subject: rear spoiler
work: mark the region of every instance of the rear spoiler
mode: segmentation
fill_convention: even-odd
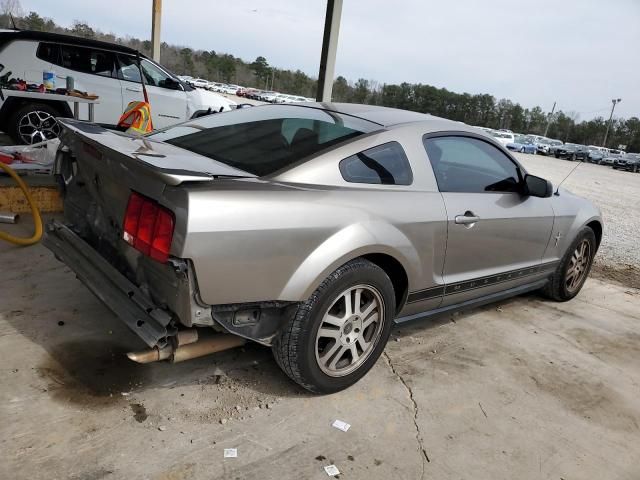
[[[99,159],[118,161],[133,170],[144,169],[144,174],[154,177],[167,185],[173,186],[188,182],[201,182],[210,181],[218,177],[234,177],[255,178],[256,176],[209,158],[166,143],[139,136],[134,137],[124,133],[108,130],[96,124],[72,119],[61,118],[57,120],[62,127],[61,138],[63,144],[69,146],[77,157],[87,154]]]

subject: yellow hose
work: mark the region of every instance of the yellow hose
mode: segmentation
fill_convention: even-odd
[[[35,230],[33,236],[29,238],[17,237],[8,234],[4,232],[0,231],[0,240],[4,240],[13,244],[23,246],[32,245],[40,241],[43,231],[43,226],[41,217],[37,207],[27,187],[23,181],[15,172],[15,171],[0,161],[0,168],[4,170],[9,175],[14,179],[24,194],[29,204],[33,218]]]

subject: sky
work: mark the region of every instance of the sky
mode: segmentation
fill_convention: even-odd
[[[615,111],[615,117],[640,116],[640,0],[344,0],[335,73],[353,81],[364,78],[382,83],[425,83],[460,93],[487,93],[519,103],[525,107],[539,106],[547,112],[557,100],[557,109],[578,114],[580,120],[609,115],[613,98],[622,98]],[[162,40],[168,43],[231,54],[251,62],[260,54],[277,67],[301,70],[317,78],[326,4],[323,0],[163,0]],[[34,11],[68,27],[76,20],[85,21],[95,28],[118,35],[151,38],[151,0],[120,0],[98,1],[76,0],[20,0],[24,11]]]

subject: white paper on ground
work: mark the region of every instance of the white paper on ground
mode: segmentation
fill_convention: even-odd
[[[351,425],[347,423],[340,420],[335,420],[332,425],[332,426],[345,432],[347,432],[349,429]]]
[[[235,448],[227,448],[229,449],[224,449],[224,458],[237,458],[237,449]]]
[[[340,474],[339,470],[338,469],[335,465],[329,465],[323,467],[328,476],[335,476]]]

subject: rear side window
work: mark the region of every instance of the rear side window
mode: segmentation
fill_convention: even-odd
[[[51,43],[41,42],[38,46],[36,57],[46,62],[54,64],[60,64],[60,45]]]
[[[403,149],[398,142],[391,142],[363,151],[342,160],[339,166],[342,177],[348,182],[353,183],[399,185],[408,185],[412,183],[412,173],[409,162]]]
[[[88,48],[71,45],[61,45],[61,60],[58,64],[63,67],[72,70],[83,73],[93,74],[106,77],[114,77],[115,58],[113,53],[103,50],[96,50]]]

